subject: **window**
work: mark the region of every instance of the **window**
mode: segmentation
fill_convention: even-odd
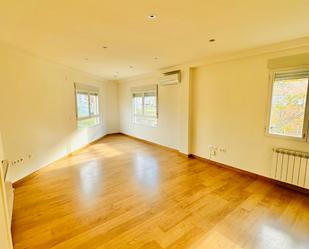
[[[76,100],[76,106],[77,124],[79,128],[82,128],[94,126],[100,124],[99,100],[99,90],[95,87],[78,84],[76,82],[75,86]]]
[[[132,99],[133,119],[133,123],[138,124],[155,127],[157,126],[158,115],[157,100],[157,87],[155,84],[154,86],[150,86],[135,88],[132,89]]]
[[[305,140],[307,139],[308,127],[308,117],[307,113],[308,109],[308,103],[307,99],[308,95],[308,86],[309,70],[295,70],[293,71],[288,71],[276,72],[273,74],[273,78],[271,102],[268,130],[269,134],[278,136],[287,137]]]

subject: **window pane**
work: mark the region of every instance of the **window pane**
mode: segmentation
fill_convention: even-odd
[[[143,95],[141,94],[133,94],[133,114],[136,115],[143,115]]]
[[[144,96],[144,114],[145,116],[156,117],[157,115],[157,107],[156,94],[154,93],[145,93]]]
[[[99,113],[99,107],[98,96],[93,94],[90,94],[90,115],[98,115]]]
[[[81,120],[78,120],[78,127],[81,128],[89,127],[94,126],[100,124],[100,118],[98,117],[94,117],[90,118]]]
[[[82,93],[78,93],[76,94],[77,104],[77,114],[78,118],[88,117],[89,115],[89,109],[88,94]]]
[[[303,135],[304,122],[306,103],[307,96],[308,78],[299,78],[293,79],[278,79],[274,82],[273,86],[270,121],[269,133],[279,135],[289,136],[301,138]]]

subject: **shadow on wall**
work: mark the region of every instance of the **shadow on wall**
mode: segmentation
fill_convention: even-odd
[[[99,138],[106,134],[105,133],[102,128],[102,126],[96,126],[92,127],[80,129],[76,128],[72,133],[64,137],[59,141],[47,147],[45,141],[38,141],[35,148],[29,148],[29,151],[36,149],[36,150],[27,155],[22,156],[23,160],[22,162],[11,166],[8,175],[8,180],[15,182],[32,173],[39,169],[44,167],[57,160],[77,150]],[[7,155],[10,160],[15,160],[14,158]],[[50,144],[56,141],[49,141],[49,145]],[[38,146],[39,143],[45,146]],[[5,143],[4,146],[5,149]]]

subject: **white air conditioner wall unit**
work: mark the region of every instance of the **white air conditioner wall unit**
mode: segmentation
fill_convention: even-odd
[[[180,71],[171,71],[173,72],[168,72],[164,73],[162,77],[159,78],[159,84],[164,86],[165,85],[171,85],[180,83],[181,80],[181,76]]]

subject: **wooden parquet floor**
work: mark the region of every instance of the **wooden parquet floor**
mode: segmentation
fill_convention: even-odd
[[[110,135],[94,144],[48,166],[27,177],[16,185],[13,221],[13,237],[15,249],[28,248],[35,249],[90,249],[94,248],[115,249],[174,249],[178,248],[221,249],[243,248],[286,249],[309,248],[309,196],[283,188],[261,180],[194,159],[189,159],[173,151],[154,145],[149,144],[121,135]]]

